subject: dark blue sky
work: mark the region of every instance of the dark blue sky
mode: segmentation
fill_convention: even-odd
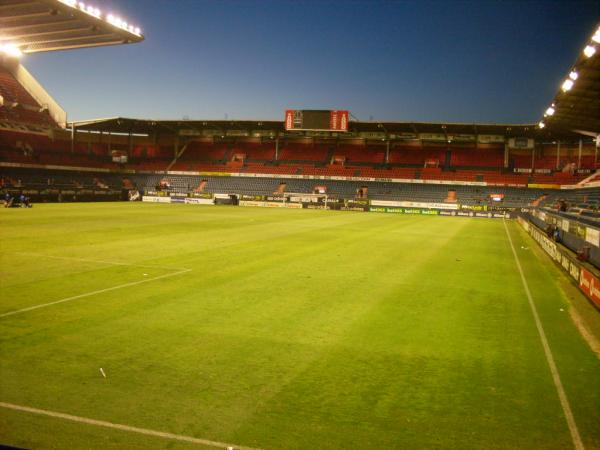
[[[349,109],[359,120],[424,121],[511,123],[537,122],[600,19],[600,1],[579,0],[565,1],[320,1],[114,0],[88,0],[105,12],[115,12],[142,28],[147,40],[140,44],[25,56],[23,63],[69,113],[70,120],[115,116],[168,119],[225,119],[283,119],[284,109]]]

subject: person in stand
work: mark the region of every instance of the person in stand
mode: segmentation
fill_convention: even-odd
[[[555,242],[560,243],[561,241],[560,229],[557,227],[555,227],[553,234],[553,238]]]
[[[9,193],[6,193],[5,195],[4,204],[5,208],[7,208],[12,207],[12,206],[14,199]]]

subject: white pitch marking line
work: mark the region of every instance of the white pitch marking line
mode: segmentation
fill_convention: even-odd
[[[145,268],[156,268],[170,270],[188,270],[183,268],[178,268],[166,266],[146,265],[127,263],[99,260],[71,257],[48,255],[35,253],[25,252],[17,252],[16,254],[27,256],[31,256],[48,258],[52,259],[67,260],[93,263],[113,265],[123,266],[127,266]]]
[[[580,450],[584,450],[584,446],[581,439],[568,399],[563,387],[552,352],[550,348],[541,322],[523,271],[505,220],[503,219],[504,226],[515,261],[534,317],[535,322],[542,344],[544,351],[560,401],[570,432],[575,449]]]
[[[25,308],[0,314],[0,318],[6,317],[30,311],[42,308],[83,298],[115,290],[133,286],[178,275],[189,272],[193,269],[186,269],[176,272],[162,275],[137,281],[127,283],[78,295],[43,304],[41,304]]]
[[[71,421],[91,425],[114,429],[173,440],[182,441],[219,448],[232,448],[236,450],[260,450],[255,448],[235,445],[204,439],[164,432],[103,421],[77,416],[51,411],[23,406],[2,402],[0,402],[0,407],[13,410],[52,417]]]

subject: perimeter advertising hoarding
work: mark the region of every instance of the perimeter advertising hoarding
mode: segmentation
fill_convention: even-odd
[[[171,203],[171,199],[170,197],[160,196],[151,196],[145,195],[142,197],[142,201],[144,202],[165,203]]]
[[[580,282],[579,284],[580,288],[586,295],[596,306],[600,308],[600,280],[585,268],[581,268],[580,273]]]
[[[370,212],[379,212],[388,213],[405,214],[428,215],[439,215],[441,211],[437,210],[422,209],[412,208],[388,207],[383,207],[371,206],[369,209]]]
[[[440,209],[447,210],[456,210],[460,207],[456,204],[440,203],[414,202],[408,201],[396,201],[376,200],[372,200],[370,205],[376,206],[391,207],[414,208]]]
[[[529,233],[545,252],[569,274],[577,283],[583,293],[593,302],[596,307],[600,308],[600,279],[589,270],[583,267],[582,263],[571,256],[564,250],[547,236],[544,232],[531,223],[520,218],[519,222]]]

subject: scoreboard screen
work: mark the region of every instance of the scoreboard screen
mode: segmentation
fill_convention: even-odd
[[[345,110],[287,110],[285,116],[285,130],[301,130],[324,131],[333,131],[348,132],[349,111]]]

